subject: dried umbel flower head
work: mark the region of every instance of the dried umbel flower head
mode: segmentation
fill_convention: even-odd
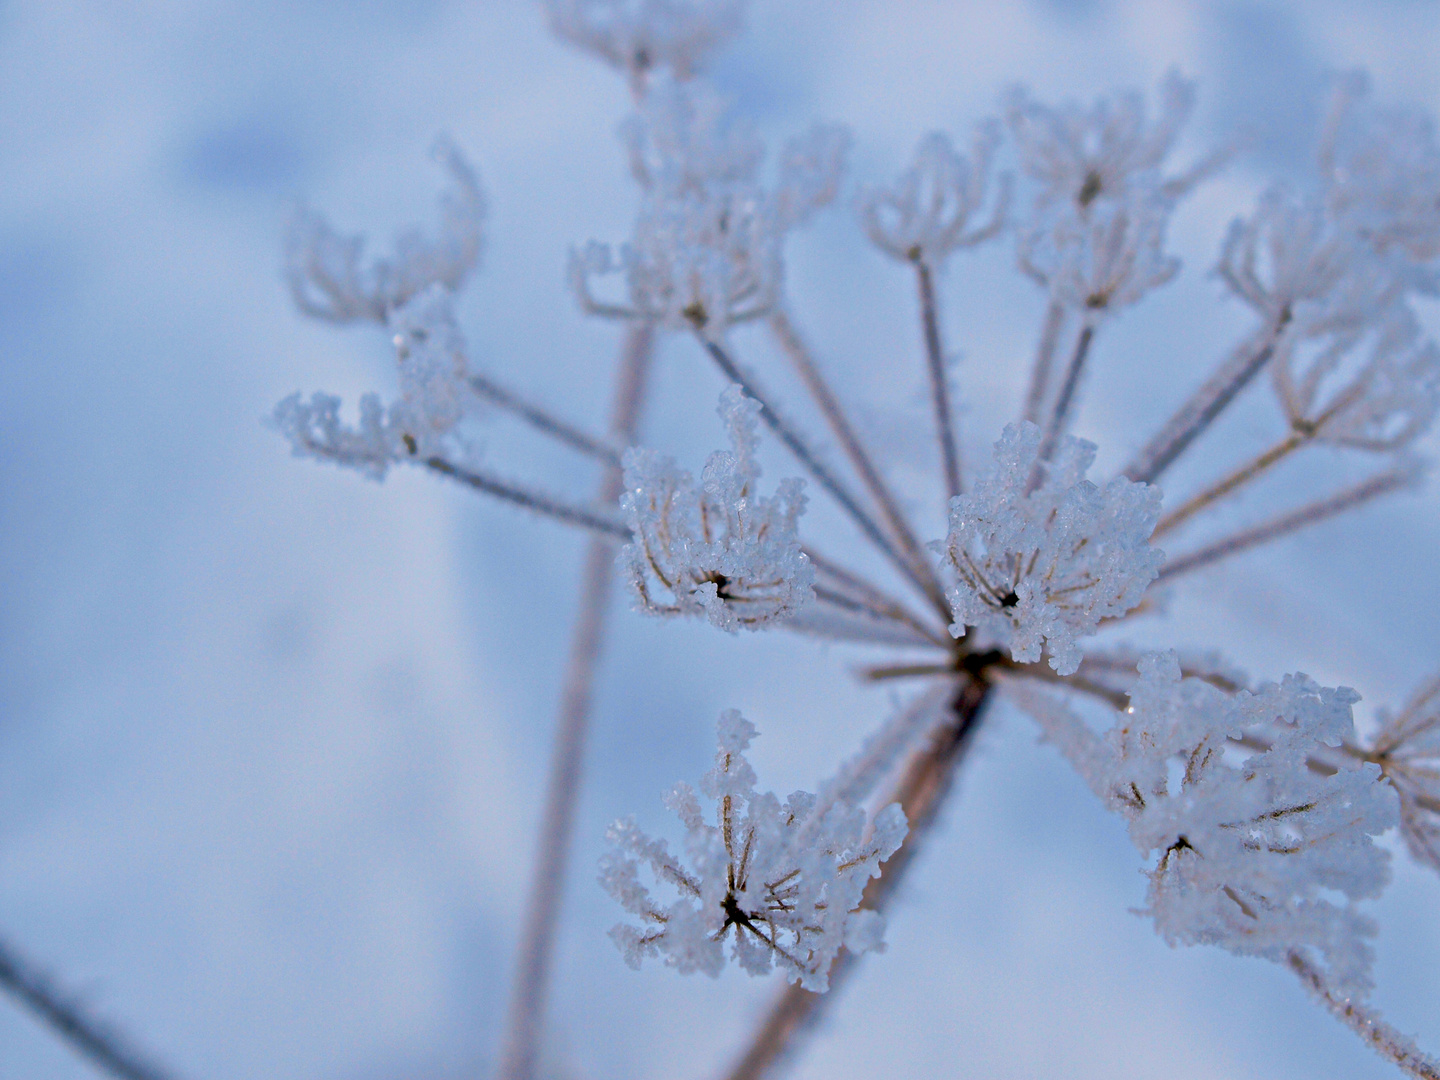
[[[633,80],[655,69],[665,69],[682,78],[693,76],[713,51],[739,33],[745,0],[544,0],[553,32],[560,38],[595,55],[630,74]]]
[[[665,801],[686,827],[685,860],[671,854],[665,842],[647,837],[630,819],[614,824],[607,835],[613,849],[602,861],[601,885],[641,924],[618,924],[610,933],[632,967],[653,956],[683,972],[721,973],[727,937],[732,957],[751,975],[764,975],[777,966],[807,990],[825,992],[831,966],[842,945],[856,952],[882,947],[883,921],[874,911],[858,910],[865,884],[899,846],[906,833],[905,816],[894,803],[872,816],[850,802],[797,791],[782,803],[772,792],[757,793],[755,773],[744,755],[756,733],[750,723],[732,709],[720,717],[716,765],[701,781],[700,792],[715,804],[715,824],[708,823],[694,789],[678,784]],[[639,877],[647,866],[659,886],[676,897],[667,903],[657,899]]]
[[[690,475],[677,469],[672,459],[646,450],[630,450],[625,457],[625,490],[621,503],[634,538],[621,554],[621,563],[640,610],[657,615],[702,615],[721,630],[760,629],[792,615],[813,598],[814,571],[797,538],[798,519],[805,506],[802,480],[783,480],[773,496],[760,496],[756,486],[761,471],[754,458],[758,404],[733,385],[722,395],[719,411],[729,431],[732,450],[714,452],[706,463],[698,489]]]
[[[952,500],[949,532],[943,546],[944,559],[957,582],[948,594],[954,618],[951,632],[959,639],[973,627],[1019,662],[1036,663],[1048,647],[1051,666],[1061,674],[1073,674],[1081,660],[1078,639],[1092,632],[1104,618],[1121,616],[1136,606],[1163,563],[1163,553],[1148,544],[1159,514],[1160,492],[1151,486],[1115,477],[1102,488],[1083,478],[1095,456],[1094,444],[1066,436],[1052,462],[1040,460],[1041,432],[1034,424],[1009,425],[994,449],[995,468],[969,492]]]

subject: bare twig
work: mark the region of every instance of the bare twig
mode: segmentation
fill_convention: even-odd
[[[1327,498],[1315,501],[1256,526],[1242,531],[1199,550],[1167,562],[1158,575],[1157,581],[1168,580],[1313,524],[1318,523],[1381,496],[1414,486],[1416,478],[1413,472],[1402,467],[1385,471]]]
[[[769,319],[770,327],[785,354],[810,393],[835,438],[880,509],[888,526],[918,571],[929,579],[935,578],[930,562],[893,494],[878,471],[846,416],[836,396],[824,378],[805,344],[783,310],[777,310]],[[941,591],[937,582],[933,591]]]
[[[175,1074],[145,1059],[129,1042],[111,1027],[90,1017],[12,947],[0,940],[0,986],[47,1025],[51,1030],[101,1069],[120,1080],[170,1080]]]
[[[888,801],[899,801],[910,825],[904,844],[882,867],[880,876],[869,881],[861,906],[880,911],[890,901],[950,789],[958,766],[981,719],[992,686],[977,674],[961,679],[951,707],[951,721],[935,733],[929,746],[913,756]],[[759,1080],[796,1049],[799,1041],[814,1028],[826,1002],[833,1001],[842,983],[857,966],[858,956],[842,950],[830,972],[828,994],[815,994],[795,984],[782,991],[736,1065],[726,1075],[726,1080]]]
[[[923,330],[932,400],[944,467],[948,497],[953,498],[962,492],[961,467],[948,391],[947,379],[932,272],[928,264],[922,258],[915,261]]]
[[[1267,364],[1272,357],[1276,343],[1288,320],[1287,315],[1278,322],[1265,328],[1258,337],[1236,351],[1169,419],[1123,471],[1123,475],[1134,481],[1147,483],[1156,480],[1221,413]]]
[[[535,1075],[548,979],[563,888],[564,870],[573,826],[593,692],[594,676],[602,644],[604,619],[616,555],[615,535],[592,537],[586,556],[577,621],[561,697],[543,820],[513,984],[505,1047],[498,1075],[506,1080],[530,1080]],[[610,428],[619,443],[634,442],[653,351],[653,327],[642,323],[626,329]],[[623,477],[618,465],[611,465],[602,481],[597,500],[603,505],[613,504],[622,491]]]
[[[477,394],[493,404],[510,412],[538,431],[608,466],[616,467],[620,466],[621,452],[604,440],[587,433],[577,426],[555,416],[547,410],[527,400],[517,393],[501,385],[487,375],[471,374],[469,384]]]
[[[629,528],[616,517],[612,517],[597,507],[591,508],[569,503],[565,501],[476,470],[458,466],[439,456],[433,456],[424,460],[425,466],[435,472],[456,480],[482,492],[573,526],[581,527],[614,539],[629,540],[631,534]]]

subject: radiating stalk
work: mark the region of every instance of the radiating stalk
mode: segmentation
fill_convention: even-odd
[[[1285,316],[1268,328],[1248,347],[1242,347],[1213,374],[1175,413],[1123,471],[1123,475],[1136,482],[1154,482],[1223,411],[1272,358],[1277,341],[1289,318]]]
[[[1043,431],[1035,469],[1030,478],[1029,489],[1033,490],[1038,487],[1042,477],[1042,463],[1049,461],[1068,425],[1069,415],[1086,361],[1094,333],[1094,327],[1086,323],[1081,329],[1065,373],[1065,377]]]
[[[809,351],[783,310],[777,310],[769,319],[770,328],[799,377],[810,393],[836,440],[879,507],[887,525],[918,571],[928,578],[935,580],[931,563],[899,505],[844,413],[836,396],[820,372]],[[937,581],[935,590],[940,591]]]
[[[628,541],[631,535],[630,528],[616,517],[610,517],[600,510],[574,504],[493,476],[489,474],[455,465],[438,455],[425,459],[425,466],[435,472],[456,480],[484,493],[567,524],[589,530],[617,540]]]
[[[532,1080],[536,1073],[551,963],[563,892],[564,872],[574,821],[593,694],[594,677],[603,639],[603,626],[616,555],[616,539],[606,536],[592,537],[586,555],[576,625],[562,691],[541,829],[512,989],[506,1039],[498,1075],[505,1080]],[[616,441],[626,446],[634,441],[653,352],[653,327],[637,323],[626,330],[610,427]],[[614,504],[623,489],[623,474],[618,466],[610,466],[602,480],[597,500],[603,505]]]
[[[1162,518],[1157,525],[1153,535],[1158,537],[1173,530],[1198,513],[1264,473],[1291,453],[1308,442],[1311,436],[1308,432],[1295,431],[1245,464],[1239,467]]]
[[[945,361],[941,339],[932,270],[922,258],[915,262],[930,386],[946,481],[948,499],[959,495],[962,490],[961,468],[952,412],[949,400]]]
[[[0,988],[6,991],[68,1044],[85,1056],[101,1070],[120,1080],[171,1080],[175,1074],[145,1059],[112,1027],[86,1015],[79,1005],[69,999],[12,947],[0,941]]]
[[[1315,501],[1249,529],[1244,530],[1190,554],[1168,561],[1157,576],[1157,581],[1168,580],[1337,515],[1383,495],[1414,486],[1416,478],[1413,472],[1400,468],[1381,473],[1327,498]]]
[[[493,404],[508,411],[536,430],[608,466],[620,466],[621,451],[567,421],[560,418],[483,374],[473,374],[467,380],[476,394]]]
[[[951,708],[952,720],[936,733],[930,746],[913,756],[887,802],[899,801],[909,823],[909,831],[900,849],[881,867],[881,875],[868,881],[861,907],[883,911],[924,840],[949,790],[991,693],[991,684],[978,676],[962,678]],[[829,992],[817,995],[794,984],[783,990],[753,1036],[745,1052],[726,1075],[726,1080],[759,1080],[798,1048],[799,1041],[814,1028],[826,1004],[832,1001],[858,963],[858,957],[843,949],[829,972]]]
[[[1032,371],[1022,419],[1038,424],[1045,399],[1048,393],[1050,376],[1053,368],[1055,351],[1064,321],[1065,308],[1059,303],[1052,300],[1048,306]]]

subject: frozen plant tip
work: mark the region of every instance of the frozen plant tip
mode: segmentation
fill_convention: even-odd
[[[894,803],[872,817],[859,807],[797,790],[783,803],[772,793],[755,792],[756,777],[744,754],[756,732],[753,726],[734,710],[721,715],[716,766],[701,779],[700,792],[715,803],[715,824],[708,824],[694,789],[678,784],[665,801],[686,827],[686,863],[671,854],[664,841],[649,838],[629,820],[618,822],[606,834],[614,849],[602,859],[602,884],[641,924],[618,924],[610,933],[632,967],[649,957],[660,957],[681,972],[721,973],[727,936],[731,955],[750,975],[764,975],[777,966],[807,990],[826,991],[829,970],[842,945],[855,952],[882,947],[883,919],[875,912],[858,909],[865,884],[899,846],[906,833],[905,816]],[[640,871],[647,865],[658,886],[676,895],[670,903],[659,899],[641,882]]]
[[[647,450],[630,450],[625,457],[625,492],[620,501],[635,539],[621,552],[621,562],[638,606],[646,613],[664,615],[703,615],[716,627],[733,632],[742,627],[754,630],[790,616],[813,597],[814,570],[797,540],[797,523],[805,504],[802,480],[783,480],[773,496],[760,496],[755,487],[761,471],[754,458],[758,404],[732,385],[722,396],[719,411],[728,428],[732,450],[713,453],[705,465],[700,487],[669,458]]]
[[[1148,544],[1159,514],[1159,490],[1116,477],[1101,488],[1083,478],[1095,455],[1094,444],[1066,436],[1053,463],[1039,460],[1040,432],[1034,424],[1009,425],[994,450],[995,468],[968,493],[952,500],[949,531],[943,547],[945,563],[958,579],[948,595],[954,619],[950,633],[961,638],[973,627],[984,641],[1008,650],[1016,661],[1032,663],[1041,659],[1042,645],[1048,647],[1051,667],[1064,676],[1073,673],[1081,661],[1078,639],[1093,631],[1102,619],[1123,615],[1138,604],[1163,563],[1163,553]]]

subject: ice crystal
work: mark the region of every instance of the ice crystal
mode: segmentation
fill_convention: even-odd
[[[339,323],[366,321],[384,323],[390,312],[436,282],[456,290],[477,263],[481,247],[485,203],[477,179],[458,149],[446,139],[439,139],[432,154],[449,174],[453,186],[442,196],[439,235],[433,241],[414,229],[398,236],[393,254],[365,262],[364,237],[338,235],[323,216],[302,207],[292,221],[286,245],[287,276],[296,305],[308,315]]]
[[[654,69],[666,68],[680,77],[689,77],[702,67],[709,54],[739,33],[745,0],[545,0],[552,31],[563,40],[591,52],[636,77]]]
[[[996,235],[1004,224],[1010,192],[1009,177],[1002,178],[999,194],[985,223],[975,221],[987,201],[992,160],[1001,135],[997,123],[978,125],[969,158],[958,155],[948,137],[939,131],[926,136],[917,147],[913,164],[892,187],[872,189],[863,194],[859,206],[861,221],[871,242],[894,258],[940,266],[952,251],[978,244]]]
[[[1122,615],[1137,606],[1164,559],[1148,542],[1159,515],[1160,495],[1156,488],[1117,477],[1102,488],[1083,478],[1097,449],[1090,443],[1066,436],[1052,462],[1039,461],[1040,431],[1034,424],[1008,425],[994,449],[995,469],[969,492],[952,500],[943,558],[958,580],[948,595],[954,618],[951,633],[958,639],[974,626],[1022,662],[1038,662],[1046,645],[1052,667],[1061,674],[1074,673],[1082,657],[1077,640],[1094,630],[1102,619]]]
[[[615,823],[606,835],[614,849],[602,859],[602,885],[640,924],[620,923],[610,932],[629,964],[638,967],[645,958],[660,957],[683,973],[720,974],[727,936],[732,956],[749,974],[762,975],[777,967],[809,991],[827,990],[830,967],[843,944],[854,951],[880,947],[884,923],[877,913],[858,909],[865,884],[899,846],[907,831],[904,815],[894,803],[871,817],[859,806],[798,791],[782,803],[773,793],[756,793],[756,775],[744,755],[756,733],[753,726],[734,710],[721,715],[715,767],[702,778],[699,792],[715,803],[715,824],[708,824],[695,791],[687,784],[677,784],[665,801],[685,826],[685,861],[671,854],[665,842],[645,836],[630,819]],[[646,865],[659,886],[676,894],[669,904],[653,895],[640,876]]]
[[[719,411],[728,426],[732,450],[712,453],[705,466],[700,487],[669,458],[644,449],[629,450],[625,460],[625,491],[621,503],[634,537],[619,557],[640,609],[655,615],[702,615],[722,630],[759,629],[790,616],[811,599],[815,571],[797,541],[797,523],[805,504],[802,480],[782,480],[773,496],[761,496],[755,488],[761,471],[754,458],[758,403],[745,397],[734,384],[722,395]]]

